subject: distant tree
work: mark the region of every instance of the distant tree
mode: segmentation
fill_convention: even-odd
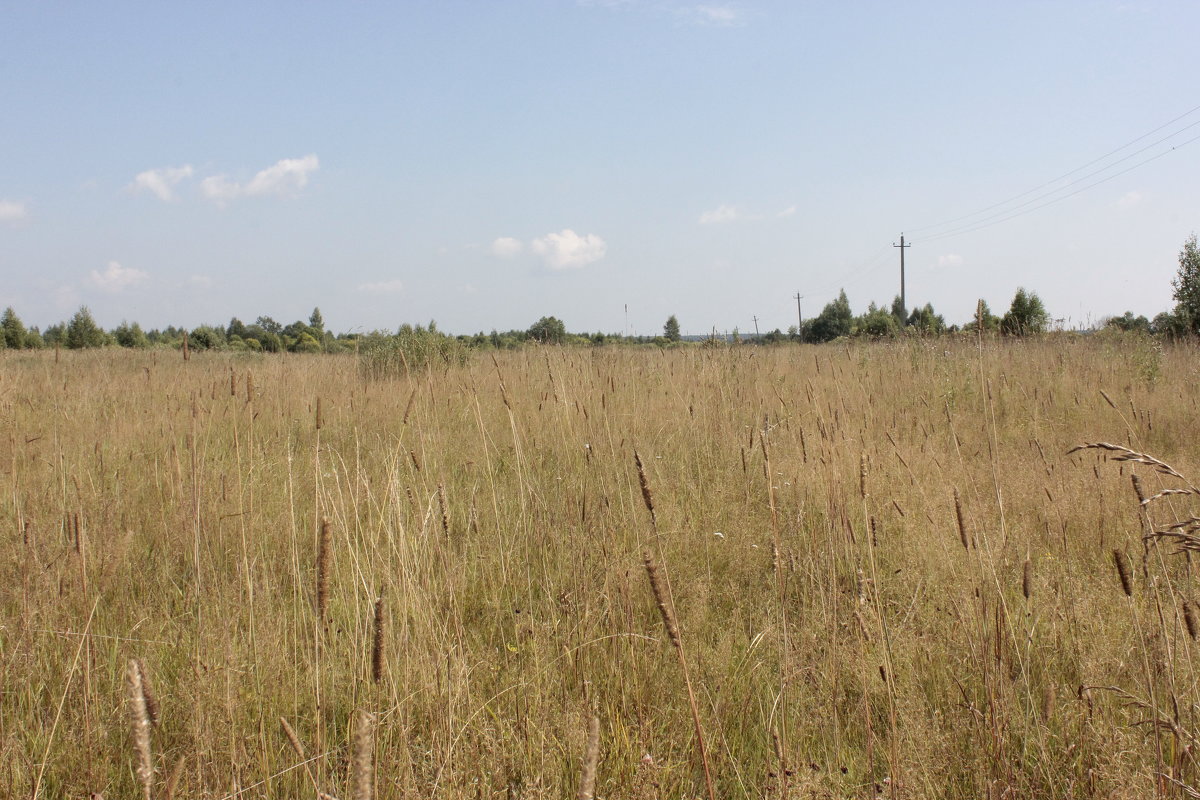
[[[1147,334],[1151,332],[1151,322],[1144,316],[1140,315],[1135,317],[1131,311],[1126,311],[1123,316],[1110,318],[1105,322],[1105,327],[1128,332],[1138,332]]]
[[[96,323],[89,310],[86,306],[81,306],[66,326],[66,339],[65,343],[68,348],[77,349],[102,347],[106,342],[107,338],[105,333]]]
[[[900,328],[895,317],[890,310],[877,307],[873,302],[868,308],[868,312],[858,319],[856,327],[859,334],[875,338],[895,336]]]
[[[112,334],[118,345],[128,348],[144,348],[149,346],[149,340],[148,338],[137,322],[130,324],[122,320],[122,323],[114,330]]]
[[[777,344],[786,341],[786,336],[779,327],[759,337],[759,341],[764,344]]]
[[[1049,316],[1037,294],[1019,287],[1014,297],[1010,308],[1001,321],[1001,332],[1007,335],[1021,336],[1041,333],[1045,331],[1049,322]]]
[[[66,323],[58,323],[47,326],[43,334],[43,340],[44,344],[50,347],[62,346],[66,345],[67,337],[67,327]]]
[[[812,320],[811,327],[806,326],[805,341],[822,342],[827,342],[843,336],[848,336],[852,332],[853,318],[848,299],[843,289],[837,299],[827,304],[817,318]]]
[[[15,350],[26,346],[25,341],[27,333],[23,324],[12,307],[7,307],[0,319],[0,335],[5,341],[6,346]]]
[[[309,319],[309,327],[321,332],[324,332],[324,324],[322,315],[318,307],[314,307]]]
[[[202,325],[191,330],[188,335],[189,348],[196,350],[220,349],[224,346],[226,341],[224,333],[221,329],[206,325]]]
[[[891,314],[896,321],[898,327],[902,329],[907,322],[907,314],[903,300],[898,294],[893,299],[891,306]]]
[[[318,353],[322,351],[322,346],[309,332],[304,332],[299,335],[290,348],[292,352],[307,353]]]
[[[668,317],[664,327],[664,337],[670,342],[678,342],[681,338],[680,326],[675,314]]]
[[[1150,324],[1151,334],[1169,339],[1179,339],[1185,337],[1188,333],[1188,328],[1186,322],[1178,314],[1170,312],[1162,312],[1154,317]]]
[[[38,328],[35,326],[28,329],[23,340],[23,347],[30,349],[38,349],[45,346],[45,342]]]
[[[916,333],[922,335],[937,335],[943,333],[945,329],[945,322],[942,316],[936,314],[931,304],[927,304],[920,308],[914,308],[907,321],[907,325]]]
[[[283,326],[269,316],[260,316],[255,320],[255,325],[259,327],[264,331],[268,333],[272,333],[277,335],[283,332]]]
[[[231,339],[235,336],[244,339],[249,335],[252,335],[246,325],[238,317],[232,317],[225,331],[227,339]]]
[[[529,338],[541,343],[554,344],[561,344],[566,338],[565,324],[554,316],[540,318],[527,332]]]
[[[970,332],[974,332],[981,327],[983,332],[995,332],[999,328],[1001,320],[991,312],[987,302],[981,298],[977,302],[975,318],[964,326],[964,330]]]
[[[1194,232],[1185,242],[1179,254],[1177,276],[1172,282],[1174,298],[1176,302],[1175,314],[1192,334],[1200,334],[1200,251],[1198,247],[1196,234]]]

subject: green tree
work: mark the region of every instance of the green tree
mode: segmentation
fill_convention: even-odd
[[[96,323],[89,309],[82,305],[66,326],[65,343],[68,348],[77,349],[102,347],[106,342],[107,338],[105,333]]]
[[[1001,321],[1001,332],[1007,335],[1023,336],[1041,333],[1045,331],[1049,323],[1049,316],[1037,294],[1019,287],[1014,297],[1010,308]]]
[[[815,342],[827,342],[843,336],[848,336],[852,332],[853,316],[847,296],[843,288],[837,299],[827,304],[817,318],[813,320],[809,328],[806,324],[805,340]]]
[[[144,348],[149,346],[149,340],[137,322],[130,324],[124,321],[113,332],[113,337],[120,346],[128,348]]]
[[[1173,282],[1173,296],[1176,301],[1175,315],[1181,319],[1188,330],[1194,334],[1200,333],[1200,248],[1198,248],[1196,235],[1194,232],[1185,242],[1179,254],[1177,275]]]
[[[1151,332],[1151,323],[1145,316],[1141,315],[1135,317],[1131,311],[1126,311],[1123,316],[1110,318],[1105,322],[1105,327],[1128,332],[1136,332],[1148,334]]]
[[[221,349],[225,344],[225,335],[222,329],[206,325],[201,325],[191,330],[188,335],[189,348],[195,350]]]
[[[896,318],[888,309],[878,308],[873,302],[868,308],[868,312],[858,319],[856,328],[859,334],[875,338],[895,336],[899,328]]]
[[[944,318],[940,315],[936,314],[931,304],[927,304],[920,308],[914,308],[907,321],[907,325],[920,335],[937,335],[943,333],[945,329]]]
[[[0,319],[0,338],[3,338],[7,347],[13,349],[25,348],[27,332],[23,324],[12,307],[7,307]]]
[[[561,344],[566,338],[565,324],[554,316],[540,318],[528,331],[528,337],[540,343]]]
[[[320,332],[324,332],[324,324],[322,315],[318,307],[314,307],[313,311],[309,319],[309,327],[313,328]]]
[[[681,338],[680,326],[675,314],[668,317],[664,327],[664,337],[671,342],[679,342]]]
[[[975,318],[964,326],[964,331],[973,332],[980,328],[985,332],[995,332],[999,327],[1001,320],[992,313],[986,301],[980,298],[977,302]]]

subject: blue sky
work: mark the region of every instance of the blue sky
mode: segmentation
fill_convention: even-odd
[[[953,323],[968,320],[980,296],[1002,311],[1019,285],[1039,292],[1052,316],[1080,323],[1129,310],[1150,315],[1169,307],[1178,250],[1200,221],[1200,141],[1200,107],[1194,31],[1200,29],[1200,4],[1192,2],[815,2],[620,0],[455,1],[385,3],[6,3],[0,7],[0,299],[33,325],[53,324],[86,303],[105,327],[133,319],[148,327],[306,317],[316,305],[334,330],[366,330],[434,320],[453,333],[527,327],[542,315],[560,316],[571,330],[655,333],[672,313],[690,333],[794,325],[798,291],[807,317],[845,288],[856,312],[898,293],[898,236],[907,232],[908,305],[930,302]],[[955,225],[937,225],[1005,201],[1101,157],[1181,115],[1179,121],[1056,183]]]

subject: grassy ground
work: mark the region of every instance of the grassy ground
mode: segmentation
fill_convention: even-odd
[[[158,720],[148,733],[154,797],[352,797],[354,727],[360,711],[375,713],[373,778],[378,798],[563,797],[576,794],[590,717],[600,719],[599,798],[707,796],[685,678],[642,564],[647,551],[668,583],[716,797],[1146,797],[1195,783],[1197,674],[1183,611],[1193,589],[1189,562],[1165,544],[1142,553],[1143,517],[1129,479],[1136,468],[1148,493],[1182,482],[1099,451],[1066,452],[1081,441],[1111,440],[1195,473],[1197,351],[1133,341],[1059,339],[1037,342],[976,342],[652,351],[529,349],[403,379],[364,382],[350,357],[250,357],[152,352],[11,353],[0,356],[0,544],[0,786],[12,797],[143,797],[130,713],[129,660],[142,658]],[[1149,505],[1156,522],[1188,517],[1190,497],[1172,494]],[[1112,550],[1128,554],[1132,597],[1121,591]],[[642,457],[655,519],[644,504],[634,451]],[[284,735],[280,717],[294,729],[304,760]]]

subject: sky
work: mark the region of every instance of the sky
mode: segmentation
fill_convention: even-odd
[[[784,328],[815,314],[844,287],[856,314],[899,293],[899,236],[904,233],[908,307],[930,303],[952,323],[970,320],[978,297],[1002,313],[1019,286],[1039,293],[1052,317],[1073,328],[1128,311],[1149,316],[1169,308],[1179,249],[1200,223],[1200,140],[1200,63],[1195,46],[1200,2],[921,2],[717,0],[408,0],[404,2],[71,3],[6,0],[0,4],[0,300],[31,326],[58,323],[86,304],[101,325],[192,326],[268,316],[286,324],[319,309],[332,331],[364,331],[430,322],[454,333],[527,328],[542,316],[557,316],[573,331],[655,334],[675,314],[684,333]]]

